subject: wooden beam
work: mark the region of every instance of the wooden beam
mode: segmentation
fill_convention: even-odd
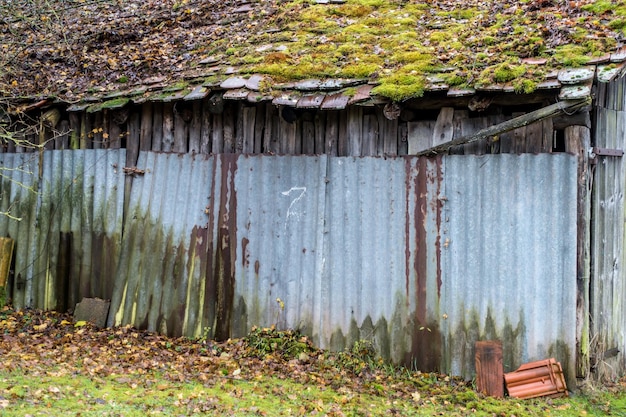
[[[525,126],[529,125],[535,122],[549,118],[565,113],[573,113],[577,110],[590,104],[592,98],[588,98],[583,100],[569,101],[561,101],[546,107],[531,112],[495,125],[482,129],[471,135],[462,137],[422,151],[417,154],[419,156],[436,154],[444,152],[454,146],[470,143],[492,136],[497,135]]]

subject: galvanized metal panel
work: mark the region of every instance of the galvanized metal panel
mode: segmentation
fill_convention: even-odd
[[[187,154],[163,154],[148,152],[140,152],[137,167],[145,171],[145,175],[134,177],[124,229],[124,236],[116,283],[111,302],[110,324],[130,324],[170,334],[185,335],[199,335],[203,328],[211,325],[207,316],[207,274],[211,268],[211,254],[209,249],[216,238],[214,220],[214,203],[219,194],[213,193],[216,169],[216,159],[212,157]]]
[[[268,156],[239,157],[235,187],[237,195],[237,230],[235,302],[235,312],[233,316],[233,334],[246,334],[253,325],[268,326],[274,323],[281,327],[298,328],[309,333],[317,328],[320,320],[321,290],[321,279],[324,261],[324,217],[327,157]]]
[[[41,160],[39,154],[2,155],[3,163],[15,167],[24,165],[27,169],[14,171],[18,175],[12,184],[3,181],[3,189],[10,190],[9,204],[18,204],[17,212],[24,213],[22,220],[18,222],[5,217],[0,224],[0,233],[9,235],[16,240],[15,266],[15,277],[12,284],[13,301],[16,307],[56,308],[62,310],[70,308],[83,297],[110,297],[120,243],[124,184],[124,176],[120,169],[125,159],[125,150],[90,150],[86,151],[45,151]],[[40,160],[42,164],[40,179],[39,172]]]
[[[38,165],[39,155],[30,153],[28,154],[0,154],[1,173],[0,192],[0,209],[3,213],[0,217],[0,234],[10,237],[15,240],[14,255],[14,278],[9,283],[14,305],[19,307],[31,305],[31,286],[34,267],[33,260],[36,256],[35,234],[37,201],[38,177]]]
[[[442,328],[444,340],[444,369],[454,374],[469,376],[473,373],[473,345],[476,340],[498,339],[503,342],[505,372],[513,370],[523,362],[554,357],[562,363],[566,373],[573,380],[575,373],[576,287],[576,184],[577,162],[575,156],[564,154],[514,155],[503,154],[479,156],[449,156],[444,158],[444,189],[445,201],[442,226]]]
[[[243,335],[254,325],[267,326],[274,324],[284,328],[297,328],[312,336],[318,345],[337,350],[348,348],[359,339],[373,340],[383,355],[398,362],[410,361],[413,353],[422,345],[413,334],[421,328],[424,334],[430,334],[428,327],[438,304],[437,279],[438,257],[432,236],[437,236],[437,205],[418,204],[417,194],[422,202],[437,196],[437,161],[418,164],[418,158],[339,158],[288,156],[264,157],[239,158],[236,184],[238,213],[237,275],[233,334]],[[423,276],[423,298],[418,293],[416,264]],[[435,181],[426,181],[427,175],[434,175]],[[421,308],[425,311],[422,318],[417,311]],[[417,300],[425,304],[418,308]]]
[[[507,371],[525,361],[555,355],[569,374],[574,365],[576,286],[576,158],[570,155],[510,155],[385,158],[336,158],[325,156],[178,155],[141,152],[137,167],[145,173],[129,179],[122,172],[124,151],[46,151],[39,205],[34,212],[39,222],[21,235],[35,237],[20,253],[21,271],[32,270],[16,291],[23,305],[53,306],[65,281],[77,297],[97,288],[96,265],[106,265],[106,276],[115,276],[109,324],[130,324],[175,335],[198,336],[210,327],[209,335],[221,338],[244,335],[254,325],[302,329],[324,348],[343,349],[360,339],[372,339],[383,356],[427,370],[433,369],[471,376],[473,364],[473,343],[480,338],[498,338],[503,341]],[[122,240],[121,219],[125,182],[132,187],[126,207]],[[2,195],[22,195],[23,190],[3,183]],[[19,229],[17,222],[0,220],[0,231]],[[102,246],[94,236],[103,235],[111,246]],[[74,260],[68,267],[60,264],[65,258]],[[3,155],[7,164],[20,164]]]

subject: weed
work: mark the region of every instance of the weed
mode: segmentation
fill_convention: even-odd
[[[247,349],[247,355],[263,359],[269,355],[277,356],[288,360],[293,358],[297,358],[302,354],[309,354],[316,350],[313,346],[308,337],[302,335],[297,331],[288,330],[284,331],[279,331],[273,326],[269,328],[262,328],[254,327],[248,335],[243,339]]]

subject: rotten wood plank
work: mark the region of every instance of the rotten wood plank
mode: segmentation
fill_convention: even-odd
[[[406,123],[398,123],[398,155],[403,156],[408,154],[408,129]]]
[[[454,126],[453,122],[454,112],[454,108],[450,107],[443,107],[440,111],[436,121],[432,135],[432,141],[431,139],[432,146],[436,146],[452,141],[454,136]]]
[[[161,151],[163,144],[163,103],[155,102],[153,105],[152,133],[152,144],[151,149],[154,151]]]
[[[204,99],[202,102],[201,127],[200,140],[200,154],[209,154],[212,152],[211,145],[212,115],[208,107],[208,100]]]
[[[317,154],[325,154],[325,136],[326,116],[327,112],[316,112],[314,117],[315,135],[315,148],[314,152]]]
[[[222,152],[227,153],[235,153],[235,119],[234,121],[235,110],[232,102],[226,102],[224,108],[222,125],[223,131],[223,148]]]
[[[295,154],[296,146],[296,123],[289,123],[281,117],[278,124],[279,129],[279,133],[280,153],[285,154],[291,155]]]
[[[261,154],[263,151],[263,138],[265,127],[265,108],[266,104],[260,103],[255,104],[255,115],[254,138],[254,154]]]
[[[275,106],[266,104],[265,107],[265,128],[263,133],[262,146],[262,152],[277,152],[273,147],[272,140],[276,138],[272,136],[272,134],[274,128],[273,124],[274,116]]]
[[[83,112],[81,120],[79,143],[80,149],[89,149],[93,148],[92,118],[87,112]]]
[[[243,127],[242,152],[248,154],[255,152],[254,146],[256,111],[256,107],[244,107],[242,111]]]
[[[93,134],[93,139],[92,141],[93,145],[93,149],[100,149],[104,147],[104,133],[106,133],[108,137],[108,128],[104,124],[104,112],[97,112],[94,119],[93,131],[88,129],[87,133],[92,132]],[[86,116],[87,112],[84,113]]]
[[[577,181],[578,185],[577,200],[577,265],[576,344],[577,350],[576,361],[577,378],[587,378],[590,367],[590,353],[588,347],[590,340],[590,271],[591,247],[590,249],[591,199],[590,193],[592,177],[587,150],[591,147],[591,130],[584,126],[569,126],[564,131],[564,139],[565,151],[577,155],[578,163]]]
[[[141,119],[139,145],[139,149],[143,151],[149,151],[152,146],[152,119],[154,110],[152,102],[144,102],[141,107],[142,110],[141,115]]]
[[[133,112],[130,116],[128,123],[128,136],[126,142],[126,167],[132,167],[136,166],[138,158],[140,147],[140,133],[141,115],[137,112]]]
[[[173,102],[164,102],[162,114],[163,118],[163,135],[161,147],[161,151],[167,152],[171,152],[173,148],[174,144],[174,121]]]
[[[435,125],[435,121],[428,121],[409,122],[407,123],[408,135],[407,139],[408,141],[408,154],[413,155],[430,148],[433,146],[433,130]]]
[[[186,120],[183,112],[187,110],[181,108],[181,111],[177,111],[175,104],[174,113],[174,140],[172,148],[172,151],[176,153],[186,153],[187,151],[188,144],[189,126]]]
[[[346,149],[347,155],[354,156],[362,156],[362,146],[363,132],[362,128],[363,112],[363,107],[349,106],[347,114],[347,121],[346,140],[347,138]]]
[[[311,121],[302,121],[302,153],[306,155],[313,155],[315,152],[315,124]]]
[[[331,156],[338,156],[338,138],[339,116],[338,111],[327,111],[326,114],[325,144],[325,153]]]
[[[390,120],[385,117],[381,111],[378,116],[381,133],[383,140],[383,156],[398,156],[398,119]],[[408,151],[408,145],[407,147],[407,153]],[[407,136],[408,138],[408,131]]]
[[[211,134],[211,153],[216,154],[223,153],[224,146],[224,142],[223,123],[223,112],[218,114],[213,114],[212,121],[213,119]]]
[[[346,112],[340,112],[338,116],[338,129],[337,146],[337,150],[338,156],[349,156],[348,137],[348,118]]]
[[[198,100],[192,101],[192,118],[189,125],[188,152],[193,153],[201,153],[201,141],[202,119],[202,102]]]
[[[363,141],[362,146],[361,155],[366,156],[373,156],[377,155],[377,147],[379,135],[378,120],[377,116],[373,114],[368,114],[363,117]]]
[[[244,104],[240,101],[236,103],[236,110],[235,133],[234,131],[235,139],[235,143],[234,145],[235,153],[240,153],[244,152],[244,132],[245,128],[244,111]]]
[[[474,134],[489,125],[485,117],[480,117],[478,118],[472,118],[464,119],[461,123],[461,128],[462,136],[466,137]],[[471,143],[463,144],[463,154],[468,155],[484,155],[487,150],[487,141],[484,137]]]
[[[70,133],[69,148],[72,149],[80,149],[80,140],[81,130],[80,115],[76,112],[69,112]]]
[[[460,138],[438,146],[433,147],[420,153],[420,155],[433,154],[444,152],[453,146],[473,142],[508,131],[537,122],[541,120],[565,113],[572,113],[579,109],[588,105],[591,103],[591,98],[582,100],[570,101],[562,101],[509,120],[499,124],[482,129],[474,134]]]

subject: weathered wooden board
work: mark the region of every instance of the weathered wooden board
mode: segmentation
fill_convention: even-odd
[[[407,123],[408,133],[408,155],[414,155],[430,148],[433,146],[433,136],[432,132],[436,122],[427,120],[423,121],[411,122]]]

